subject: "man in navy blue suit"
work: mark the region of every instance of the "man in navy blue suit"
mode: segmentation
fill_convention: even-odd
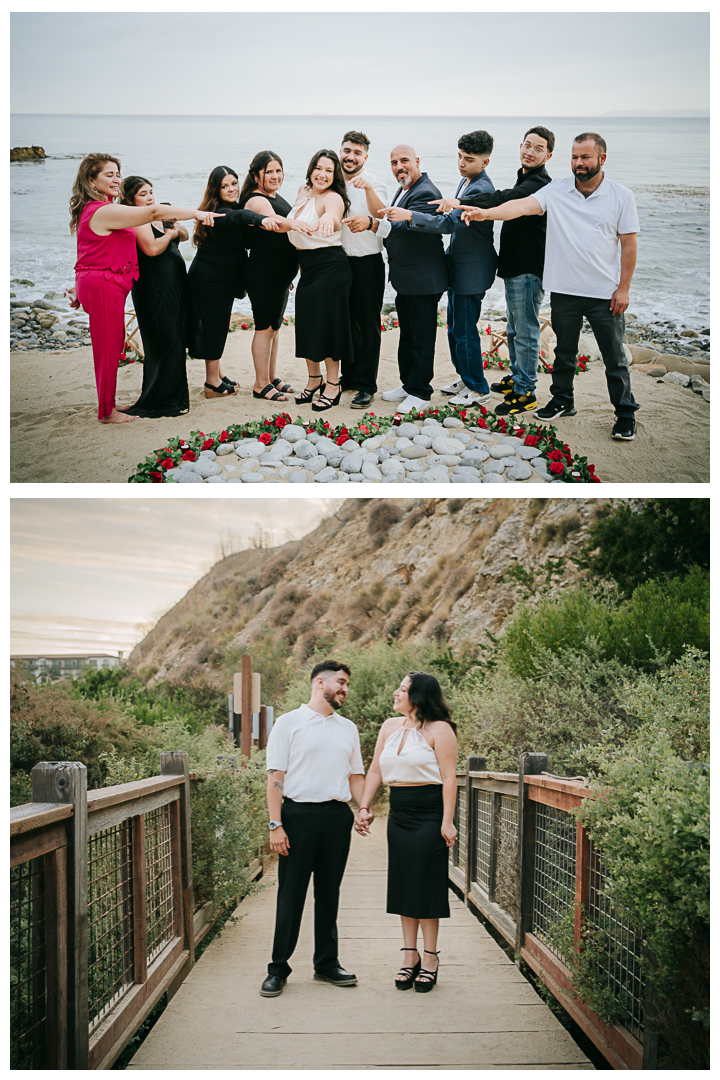
[[[384,240],[388,257],[390,281],[396,291],[396,307],[400,329],[398,360],[401,386],[382,394],[383,399],[398,402],[398,412],[409,413],[413,409],[420,411],[429,403],[432,393],[438,303],[447,287],[448,278],[444,248],[440,232],[410,230],[408,223],[413,211],[432,213],[431,200],[441,198],[441,193],[420,168],[419,158],[412,147],[403,144],[394,148],[391,154],[391,169],[400,186],[393,199],[390,207],[376,212],[378,217],[386,216],[392,223],[392,231]]]

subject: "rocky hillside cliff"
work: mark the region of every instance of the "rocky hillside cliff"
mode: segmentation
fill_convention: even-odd
[[[520,600],[559,592],[578,580],[580,572],[569,559],[606,503],[604,499],[372,499],[355,498],[346,500],[308,536],[277,548],[249,550],[224,558],[170,610],[130,655],[129,667],[147,683],[167,679],[182,682],[201,680],[220,687],[228,683],[223,661],[229,650],[254,651],[261,647],[280,663],[289,648],[303,659],[340,637],[363,643],[376,637],[406,639],[435,637],[451,646],[480,641],[486,630],[496,634]]]

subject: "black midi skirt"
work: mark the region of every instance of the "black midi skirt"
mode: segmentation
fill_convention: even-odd
[[[390,788],[390,808],[387,831],[388,853],[387,912],[418,919],[445,918],[450,916],[448,894],[448,848],[441,834],[443,810],[442,786],[438,784]]]
[[[295,304],[295,326],[296,356],[318,363],[328,358],[336,361],[353,360],[349,296],[352,274],[347,255],[340,246],[325,249],[299,250],[301,272]]]

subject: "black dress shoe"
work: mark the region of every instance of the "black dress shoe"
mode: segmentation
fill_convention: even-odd
[[[348,972],[338,966],[326,972],[315,971],[314,978],[319,981],[326,981],[338,986],[356,986],[358,981],[356,975]]]
[[[374,394],[362,391],[358,391],[350,402],[350,407],[356,409],[363,409],[368,407],[374,399]]]
[[[260,995],[264,997],[275,997],[280,995],[283,991],[287,980],[277,975],[268,975],[261,986]]]

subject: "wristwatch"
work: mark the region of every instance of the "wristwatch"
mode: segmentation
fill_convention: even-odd
[[[282,821],[269,821],[269,830],[272,831],[282,826]]]

